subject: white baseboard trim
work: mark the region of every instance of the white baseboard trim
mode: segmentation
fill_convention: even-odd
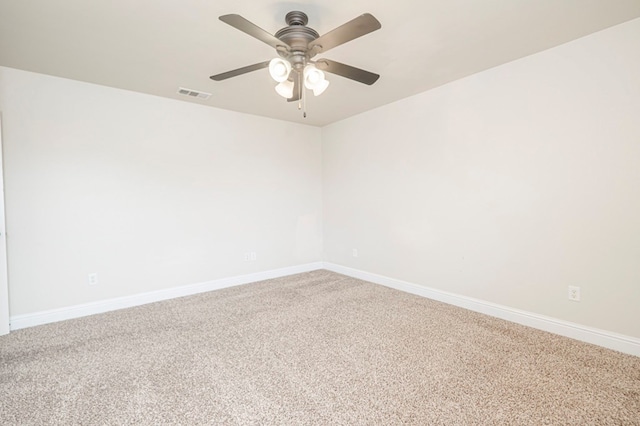
[[[323,269],[323,262],[315,262],[306,264],[226,278],[150,292],[100,301],[57,309],[10,317],[10,330],[16,330],[39,325],[127,308],[146,304],[220,289],[280,277],[316,270]]]
[[[640,356],[640,339],[590,327],[497,304],[403,281],[331,263],[324,262],[324,269],[385,286],[409,293],[446,303],[541,330],[637,356]]]

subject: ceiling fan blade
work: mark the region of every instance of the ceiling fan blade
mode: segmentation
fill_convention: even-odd
[[[277,49],[283,47],[288,50],[289,46],[284,42],[274,36],[241,16],[237,14],[229,14],[218,17],[220,20],[237,29]]]
[[[220,81],[237,76],[257,70],[265,68],[269,66],[270,61],[263,62],[247,66],[230,71],[215,75],[209,77],[216,81]]]
[[[293,95],[292,97],[287,99],[288,102],[294,102],[300,100],[301,98],[300,74],[296,71],[292,71],[292,75],[294,83]]]
[[[321,53],[374,31],[381,28],[381,23],[369,13],[365,13],[310,42],[308,45],[310,51],[315,48],[315,53]]]
[[[326,59],[320,59],[315,62],[316,67],[321,70],[347,78],[369,85],[371,85],[377,81],[380,76],[374,73],[334,61]]]

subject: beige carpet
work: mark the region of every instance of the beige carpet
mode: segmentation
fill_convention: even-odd
[[[383,425],[402,424],[435,425],[515,424],[640,425],[640,359],[532,329],[326,271],[317,271],[124,310],[17,331],[0,338],[0,424],[111,424],[256,424]]]

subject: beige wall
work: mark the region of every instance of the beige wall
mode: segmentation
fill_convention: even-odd
[[[636,20],[538,54],[490,70],[323,128],[324,260],[349,267],[630,336],[640,337],[640,72],[640,20]],[[567,301],[567,285],[581,286],[582,302]],[[352,249],[357,248],[359,257],[352,257]]]
[[[19,315],[250,273],[321,261],[321,146],[319,129],[171,100],[0,67],[0,109],[3,115],[5,181],[11,316]],[[99,285],[87,285],[87,274],[98,272]],[[244,262],[244,252],[256,251],[256,262]]]

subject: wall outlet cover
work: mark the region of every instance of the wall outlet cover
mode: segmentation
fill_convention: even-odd
[[[98,277],[97,273],[92,273],[88,274],[88,284],[91,285],[97,285],[98,283]]]
[[[568,298],[569,300],[579,302],[581,297],[580,291],[580,287],[576,286],[568,286]]]

